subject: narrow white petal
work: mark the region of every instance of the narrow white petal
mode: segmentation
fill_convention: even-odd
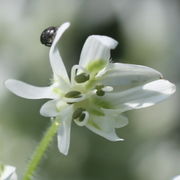
[[[71,119],[69,119],[67,120],[62,122],[62,123],[58,131],[58,145],[59,151],[65,155],[69,154],[68,153],[70,143],[70,139],[71,123]]]
[[[116,47],[118,43],[113,39],[109,37],[105,36],[93,35],[88,37],[82,49],[82,51],[80,57],[80,61],[79,63],[82,67],[87,68],[87,66],[95,61],[100,60],[107,62],[109,61],[110,57],[110,50],[115,48]]]
[[[174,93],[176,89],[174,84],[173,84],[166,80],[161,80],[163,79],[159,80],[153,81],[142,86],[140,86],[121,92],[113,93],[109,93],[104,96],[103,99],[109,103],[112,107],[113,108],[118,108],[122,111],[126,111],[126,110],[143,108],[151,106],[162,101],[167,98]]]
[[[52,90],[51,86],[47,87],[39,87],[33,86],[23,82],[16,80],[10,79],[6,81],[5,80],[5,85],[10,91],[18,96],[29,99],[42,99],[44,98],[53,99],[57,97],[57,95],[52,92]]]
[[[130,64],[116,63],[112,63],[104,70],[99,73],[99,81],[103,84],[109,86],[113,86],[114,88],[114,90],[126,89],[134,87],[148,82],[162,78],[162,74],[156,70],[145,66]]]
[[[106,132],[91,125],[87,124],[86,127],[93,132],[101,136],[110,141],[114,141],[114,142],[118,141],[122,141],[124,140],[120,138],[116,135],[115,130],[113,130],[110,132]]]
[[[68,107],[62,111],[60,116],[59,117],[61,121],[60,127],[58,131],[58,137],[57,135],[58,141],[58,145],[59,151],[65,155],[69,154],[68,153],[70,142],[70,134],[71,128],[72,116],[73,110],[71,106]]]
[[[115,130],[115,128],[119,128],[123,127],[128,124],[128,120],[125,116],[119,115],[121,114],[117,111],[109,110],[104,110],[105,114],[104,116],[100,116],[92,115],[91,118],[86,126],[89,129],[95,133],[111,141],[121,141],[124,139],[119,138],[116,133]]]
[[[60,53],[58,49],[58,42],[60,39],[62,35],[70,25],[71,24],[67,22],[67,23],[62,24],[58,29],[56,33],[55,39],[54,40],[50,49],[49,56],[51,65],[53,72],[56,76],[59,76],[66,81],[69,82],[69,80],[67,72],[62,59]]]
[[[57,100],[51,100],[42,105],[41,110],[40,108],[40,113],[42,116],[49,117],[54,117],[58,115],[59,113],[57,110],[57,105],[56,107],[57,103]]]

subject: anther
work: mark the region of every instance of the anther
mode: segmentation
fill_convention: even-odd
[[[104,88],[104,85],[97,85],[95,88],[98,90],[102,90],[100,89]]]
[[[67,98],[77,98],[81,97],[81,92],[77,91],[71,91],[65,94],[66,99]]]
[[[105,86],[103,85],[98,85],[95,87],[97,91],[96,90],[96,95],[100,96],[104,96],[105,92],[103,89]]]
[[[86,125],[89,119],[89,114],[85,109],[81,108],[77,108],[74,112],[72,118],[77,125],[82,126]]]
[[[96,93],[96,95],[100,96],[104,96],[105,92],[102,90],[97,90]]]
[[[89,80],[90,76],[90,75],[86,73],[82,73],[80,74],[75,76],[75,81],[78,83],[83,83]]]
[[[80,118],[82,119],[81,116],[82,116],[82,114],[84,114],[83,111],[85,111],[85,109],[82,108],[77,108],[74,112],[72,116],[73,119],[77,119],[78,118],[80,119]],[[84,118],[83,118],[84,119]]]
[[[82,112],[82,113],[79,118],[80,123],[81,122],[85,119],[86,115],[86,114]]]

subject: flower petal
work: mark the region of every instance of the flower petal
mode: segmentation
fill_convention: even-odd
[[[15,170],[17,169],[15,167],[7,165],[8,166],[4,166],[4,169],[2,173],[0,173],[0,179],[3,180],[17,180],[17,176]]]
[[[172,179],[175,180],[180,180],[180,175],[176,176]]]
[[[57,110],[56,103],[57,105],[57,100],[51,100],[42,105],[41,110],[40,108],[40,113],[42,116],[49,117],[54,117],[58,115],[59,113]]]
[[[115,48],[116,47],[118,43],[113,39],[109,37],[105,36],[93,35],[88,37],[82,49],[82,51],[80,57],[79,65],[89,70],[90,71],[94,68],[104,68],[100,66],[102,66],[106,65],[108,62],[110,58],[110,50]],[[102,63],[99,63],[99,61],[102,61]]]
[[[103,137],[108,140],[116,142],[114,141],[123,141],[123,139],[121,139],[116,135],[115,130],[113,130],[110,132],[106,132],[100,129],[98,129],[99,127],[97,129],[96,125],[94,126],[90,124],[87,124],[86,127],[93,132]]]
[[[116,112],[112,110],[104,110],[105,114],[105,116],[100,116],[92,115],[86,127],[95,133],[111,141],[120,141],[124,140],[120,138],[116,135],[115,128],[119,128],[123,127],[128,124],[128,119],[124,116],[120,115],[120,114],[117,110]]]
[[[103,97],[103,100],[109,103],[109,107],[110,106],[113,108],[119,108],[121,112],[126,111],[132,109],[136,109],[148,107],[160,102],[168,97],[174,93],[176,89],[174,84],[173,84],[166,80],[161,80],[163,79],[159,80],[153,81],[142,86],[139,86],[122,92],[108,93]]]
[[[58,29],[56,33],[55,39],[54,40],[50,49],[49,56],[51,65],[54,75],[59,76],[66,81],[69,82],[69,80],[67,72],[62,59],[59,52],[57,44],[60,39],[62,35],[65,31],[70,25],[71,24],[67,22],[67,23],[62,24]]]
[[[105,111],[107,116],[109,116],[110,120],[109,120],[111,124],[112,128],[121,128],[127,125],[128,123],[128,118],[125,116],[121,114],[122,113],[118,111],[120,110],[111,110],[107,109],[105,110],[104,108],[104,112]]]
[[[5,85],[10,91],[18,96],[29,99],[42,99],[44,98],[53,99],[57,97],[56,94],[53,93],[52,90],[51,86],[47,87],[38,87],[30,85],[21,81],[10,79],[6,81],[5,80]]]
[[[63,110],[62,111],[60,115],[60,116],[57,117],[60,118],[61,122],[60,127],[58,131],[58,137],[57,135],[58,141],[58,145],[59,151],[65,155],[69,154],[68,153],[70,142],[70,134],[71,128],[72,116],[73,110],[72,106],[69,106]]]
[[[66,106],[67,108],[67,103],[59,99],[57,100],[51,100],[42,105],[41,110],[40,108],[40,113],[42,116],[49,117],[55,117],[59,115],[62,109],[63,110]]]
[[[156,70],[145,66],[131,64],[115,63],[111,63],[113,64],[109,64],[107,68],[106,68],[98,74],[100,83],[107,86],[113,86],[113,87],[115,91],[120,90],[122,90],[134,87],[148,82],[162,78],[162,74]]]

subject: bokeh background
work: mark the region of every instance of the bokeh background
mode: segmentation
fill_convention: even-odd
[[[126,140],[125,141],[116,143],[110,142],[94,134],[85,128],[78,127],[73,124],[71,136],[71,144],[68,157],[58,153],[56,137],[50,147],[37,173],[34,177],[34,180],[170,180],[174,176],[180,173],[180,118],[179,103],[180,95],[179,90],[180,70],[180,0],[93,0],[89,1],[81,0],[8,0],[0,0],[0,161],[4,163],[16,166],[20,178],[32,153],[50,122],[48,118],[40,116],[39,109],[46,100],[28,100],[17,97],[9,92],[4,86],[4,81],[9,78],[15,78],[39,86],[45,86],[50,83],[50,79],[52,75],[48,57],[49,48],[40,44],[39,38],[42,30],[51,25],[57,26],[66,21],[71,21],[71,27],[65,33],[59,45],[68,72],[73,64],[78,63],[80,52],[84,42],[88,35],[95,34],[107,35],[116,39],[119,43],[118,47],[112,52],[112,60],[119,62],[146,65],[161,71],[165,78],[176,84],[177,88],[177,93],[167,100],[159,104],[149,108],[133,111],[126,113],[129,119],[129,124],[125,127],[117,130],[118,135]]]

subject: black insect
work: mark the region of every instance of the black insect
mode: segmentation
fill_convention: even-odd
[[[56,34],[57,28],[58,27],[51,26],[47,28],[41,33],[40,39],[41,43],[45,45],[46,46],[50,47],[52,44]]]

